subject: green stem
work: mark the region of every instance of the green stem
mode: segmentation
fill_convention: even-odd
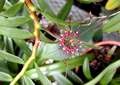
[[[36,50],[36,48],[33,48],[33,52],[31,56],[25,64],[21,71],[13,80],[10,84],[11,85],[15,85],[18,80],[23,76],[29,66],[35,58]]]
[[[25,3],[26,5],[29,10],[30,15],[34,22],[34,33],[35,39],[35,43],[32,50],[32,55],[31,56],[24,65],[21,71],[20,70],[20,74],[19,72],[18,74],[13,80],[10,84],[11,85],[15,85],[18,80],[22,77],[30,65],[34,60],[36,57],[36,53],[39,43],[40,40],[39,35],[39,29],[40,27],[38,18],[35,11],[31,0],[25,0]]]

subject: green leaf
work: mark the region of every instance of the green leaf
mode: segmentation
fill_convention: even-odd
[[[55,16],[55,14],[54,13],[45,0],[37,0],[39,5],[40,9],[51,15]]]
[[[14,54],[14,50],[13,43],[12,39],[5,36],[3,37],[4,39],[4,49],[8,52]]]
[[[93,39],[92,37],[93,41],[94,42],[99,42],[103,40],[103,33],[102,29],[97,30],[94,34]]]
[[[4,37],[0,36],[0,49],[3,49],[4,47],[4,43],[3,38]]]
[[[1,13],[0,14],[0,15],[4,16],[9,17],[15,16],[20,10],[23,6],[24,3],[20,1],[19,2],[15,4],[7,10]]]
[[[30,49],[24,40],[18,39],[14,39],[15,43],[20,47],[18,48],[21,48],[26,55],[29,56],[30,56],[32,52],[31,51]]]
[[[114,69],[114,70],[118,68],[119,66],[120,68],[120,60],[117,60],[117,61],[111,64],[107,67],[97,76],[92,80],[88,82],[85,84],[83,85],[95,85],[103,78],[106,73],[107,75],[107,71],[108,73],[109,71]]]
[[[108,71],[103,77],[100,81],[100,84],[103,85],[108,85],[112,79],[116,72],[116,69],[112,69]]]
[[[10,62],[19,63],[20,64],[24,64],[24,61],[20,58],[16,56],[11,54],[4,51],[0,50],[0,59],[6,60]]]
[[[2,16],[0,16],[0,26],[13,27],[19,26],[24,24],[30,20],[30,18],[26,16],[23,16],[11,17],[6,18]]]
[[[82,65],[85,58],[84,56],[79,56],[69,59],[65,60],[65,62],[61,61],[50,65],[42,66],[39,68],[43,74],[50,75],[50,73],[54,72],[52,71],[65,72],[66,70],[66,65],[68,69],[73,69],[74,68]],[[36,71],[36,69],[32,69],[26,72],[27,77],[28,76],[33,79],[39,78],[38,77]],[[94,58],[90,56],[88,56],[90,61],[91,60]]]
[[[61,19],[57,18],[57,16],[52,16],[49,14],[43,11],[42,12],[39,8],[38,12],[39,10],[41,14],[42,13],[43,16],[45,16],[45,18],[49,21],[53,22],[60,25],[67,26],[67,25],[76,26],[83,24],[85,23],[77,22],[73,22],[69,23],[71,22],[67,22]]]
[[[65,20],[67,18],[72,6],[73,2],[73,0],[67,0],[66,4],[64,5],[58,14],[57,17],[63,20]]]
[[[119,85],[120,83],[120,77],[116,77],[118,78],[112,79],[112,82],[111,80],[110,85]]]
[[[28,77],[27,76],[23,76],[22,79],[22,85],[35,85],[33,81]]]
[[[120,22],[118,23],[117,23],[109,28],[103,28],[103,31],[106,32],[113,32],[120,31]],[[113,21],[113,23],[114,23],[114,22]]]
[[[73,85],[69,80],[60,73],[58,72],[52,72],[51,74],[55,80],[56,80],[59,85]]]
[[[36,63],[35,68],[36,66],[36,71],[38,75],[38,78],[37,79],[41,81],[42,85],[52,85],[51,81],[42,73]]]
[[[6,10],[10,8],[11,6],[12,8],[12,4],[9,2],[11,1],[5,0],[5,3],[3,8]]]
[[[83,85],[83,82],[77,74],[71,71],[67,71],[67,76],[71,81],[75,82],[76,85]]]
[[[108,10],[112,10],[116,8],[120,7],[120,0],[108,0],[105,6],[106,9]]]
[[[92,78],[89,65],[89,61],[87,57],[86,57],[83,64],[83,72],[84,74],[87,79],[91,80]]]
[[[104,24],[103,27],[103,32],[112,32],[119,31],[120,29],[120,13],[118,14],[112,18],[107,21],[108,22]]]
[[[68,55],[64,53],[64,51],[63,50],[59,48],[58,44],[52,44],[46,43],[48,44],[45,44],[41,53],[39,56],[44,59],[50,59],[59,60],[63,60],[68,58]]]
[[[8,66],[5,60],[0,60],[0,71],[3,72],[8,73],[9,75],[10,72],[8,68]]]
[[[93,37],[95,33],[96,32],[101,28],[101,24],[103,23],[99,22],[97,21],[99,20],[94,20],[96,21],[92,21],[90,25],[86,26],[81,26],[79,30],[80,32],[80,39],[84,41],[87,41],[92,40]]]
[[[40,31],[40,37],[41,41],[42,41],[46,43],[56,43],[58,41],[54,40],[56,41],[51,40],[43,34],[46,34],[54,38],[56,38],[49,33],[43,30],[41,31],[44,31],[44,33]]]
[[[0,81],[2,81],[9,82],[13,80],[13,79],[9,74],[2,72],[0,72]]]
[[[0,13],[3,9],[3,5],[4,7],[5,0],[1,0],[0,3]]]
[[[24,31],[20,29],[8,27],[1,26],[0,29],[0,35],[2,35],[12,38],[25,39],[33,37],[33,34],[27,31]]]

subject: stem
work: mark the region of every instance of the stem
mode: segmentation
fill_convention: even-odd
[[[106,41],[108,40],[104,41],[102,41],[95,44],[96,47],[100,46],[111,45],[116,46],[120,46],[120,42],[118,41],[114,41],[110,40]],[[80,55],[83,55],[91,51],[93,48],[87,48],[89,49],[85,49],[87,50]]]
[[[26,5],[29,10],[30,15],[34,22],[34,33],[35,39],[35,43],[32,50],[32,54],[25,64],[24,65],[21,71],[20,70],[20,74],[19,72],[18,74],[13,80],[10,84],[11,85],[15,85],[18,80],[22,77],[30,65],[34,60],[36,57],[36,53],[39,43],[40,39],[39,41],[40,37],[39,39],[39,30],[40,26],[39,23],[38,18],[35,11],[32,3],[31,0],[25,0],[25,3]]]
[[[94,44],[97,46],[111,45],[120,46],[120,42],[118,41],[112,41],[108,40],[110,41],[104,41]]]

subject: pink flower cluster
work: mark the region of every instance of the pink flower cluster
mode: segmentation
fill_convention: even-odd
[[[64,32],[64,33],[60,35],[59,44],[60,47],[62,47],[63,51],[68,54],[74,54],[78,52],[79,50],[80,45],[79,32],[67,31]]]

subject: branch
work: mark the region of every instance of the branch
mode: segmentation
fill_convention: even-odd
[[[21,71],[20,72],[13,80],[10,84],[11,85],[15,85],[18,80],[22,77],[32,62],[33,62],[36,57],[36,52],[39,45],[40,40],[38,39],[40,39],[39,36],[39,29],[40,27],[37,15],[36,14],[35,10],[31,1],[32,0],[25,0],[25,3],[29,11],[30,15],[34,22],[34,33],[35,39],[35,43],[32,50],[32,54],[25,64],[24,65]]]

